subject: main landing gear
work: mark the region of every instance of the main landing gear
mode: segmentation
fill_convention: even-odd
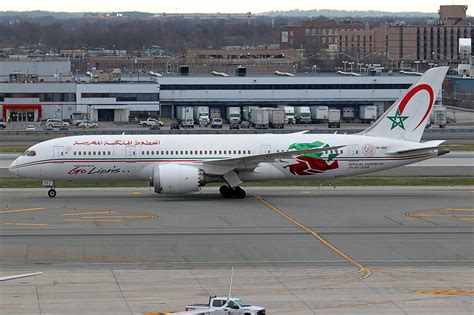
[[[48,192],[48,196],[51,198],[57,197],[56,196],[57,194],[55,189],[54,182],[55,181],[43,180],[43,186],[48,187],[50,188]]]
[[[231,199],[231,198],[242,199],[246,197],[246,193],[245,190],[244,190],[238,186],[234,188],[230,187],[226,185],[224,185],[220,187],[219,191],[220,193],[224,198]]]

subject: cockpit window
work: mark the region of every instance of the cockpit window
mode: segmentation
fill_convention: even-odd
[[[21,155],[24,156],[30,156],[28,157],[36,156],[36,152],[33,150],[27,150]]]

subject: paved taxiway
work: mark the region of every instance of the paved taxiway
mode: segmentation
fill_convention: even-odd
[[[273,314],[356,313],[446,313],[469,314],[473,312],[474,276],[473,187],[395,187],[373,188],[340,187],[336,188],[248,188],[248,198],[241,200],[224,200],[216,192],[217,188],[208,187],[198,194],[176,197],[154,195],[146,189],[58,189],[58,198],[47,198],[45,189],[20,190],[14,189],[0,189],[0,267],[4,275],[29,271],[43,271],[44,275],[34,278],[0,283],[0,313],[8,314],[41,313],[139,314],[147,311],[176,310],[191,302],[205,302],[207,294],[225,294],[230,266],[237,267],[234,293],[266,308]]]

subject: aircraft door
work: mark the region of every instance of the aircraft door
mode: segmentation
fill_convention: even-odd
[[[271,146],[269,145],[261,145],[261,154],[267,154],[271,152]]]
[[[126,149],[126,158],[134,158],[132,159],[136,158],[136,147],[134,146],[127,146]]]
[[[350,156],[353,157],[358,157],[359,155],[359,146],[357,145],[350,145]]]
[[[54,158],[57,159],[63,159],[64,157],[64,147],[62,146],[55,146],[54,149]]]

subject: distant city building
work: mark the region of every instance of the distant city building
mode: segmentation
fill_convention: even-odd
[[[376,61],[388,67],[395,68],[409,67],[413,69],[420,67],[424,68],[437,64],[456,65],[462,61],[458,52],[459,38],[474,38],[474,28],[466,20],[467,5],[442,5],[439,10],[439,19],[423,25],[409,25],[402,21],[393,23],[383,23],[372,25],[348,21],[318,20],[305,21],[300,25],[286,25],[281,27],[281,42],[282,48],[302,48],[325,53],[329,59],[334,57],[332,46],[335,46],[340,59],[344,59],[351,62],[368,61]]]

